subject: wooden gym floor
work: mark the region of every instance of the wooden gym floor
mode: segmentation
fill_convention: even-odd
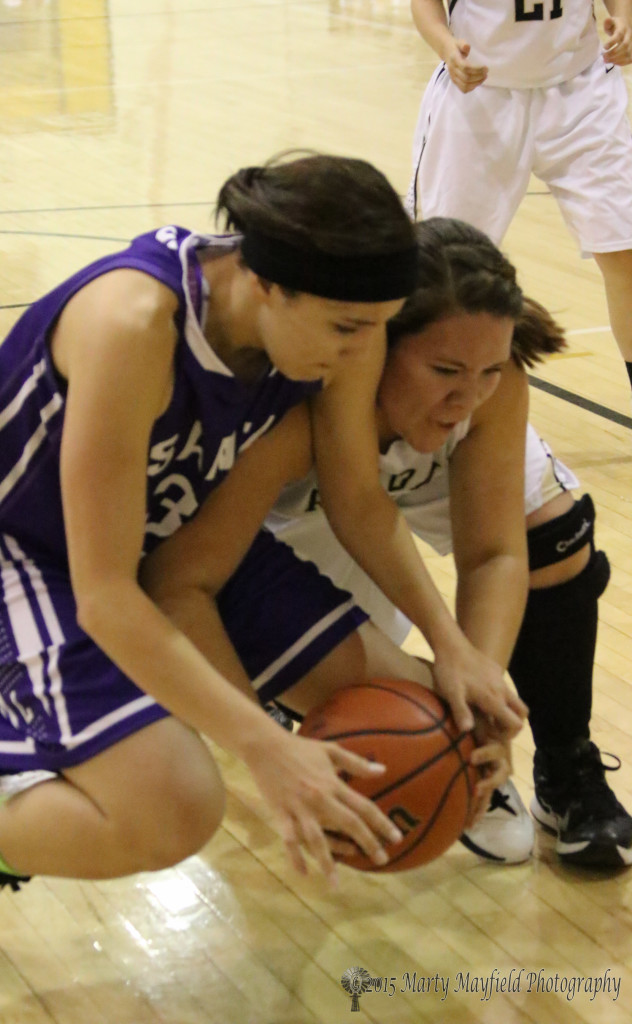
[[[231,796],[224,826],[209,848],[172,871],[99,884],[37,879],[20,894],[0,893],[0,1024],[338,1024],[342,1022],[480,1024],[628,1024],[632,1016],[632,873],[604,875],[559,868],[549,842],[541,838],[532,863],[508,869],[481,863],[459,845],[422,871],[379,879],[343,871],[339,892],[331,893],[317,876],[302,881],[291,873],[242,766],[219,752]],[[367,157],[383,168],[402,193],[407,187],[411,138],[421,91],[436,62],[413,29],[406,0],[61,0],[0,0],[0,330],[4,333],[27,304],[69,273],[148,229],[173,222],[210,230],[212,203],[220,183],[235,169],[289,147],[306,146]],[[608,324],[597,267],[579,259],[551,196],[534,180],[504,244],[528,290],[552,309],[569,331],[570,351],[538,371],[538,378],[563,390],[553,394],[533,387],[531,420],[592,493],[599,511],[598,538],[613,564],[613,579],[602,602],[593,730],[597,743],[623,758],[613,783],[623,801],[632,806],[632,591],[630,391]],[[393,982],[394,994],[365,994],[355,1017],[339,978],[355,964]],[[529,801],[532,743],[525,730],[515,745],[516,781]],[[450,561],[429,556],[432,571],[448,598],[454,583]],[[597,403],[592,412],[576,404],[579,397]],[[416,971],[417,990],[406,989]]]

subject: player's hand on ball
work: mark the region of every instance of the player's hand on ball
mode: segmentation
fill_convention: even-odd
[[[435,660],[431,666],[436,692],[448,702],[459,729],[468,730],[474,727],[473,708],[494,720],[500,738],[510,739],[520,731],[528,712],[527,707],[507,683],[501,665],[476,649],[463,635],[458,642],[434,649]]]
[[[367,778],[350,779],[349,785],[375,802],[383,813],[400,826],[404,834],[402,841],[390,850],[388,863],[378,865],[357,847],[343,845],[347,837],[339,833],[328,836],[334,858],[359,871],[405,871],[425,865],[446,851],[461,835],[471,814],[478,774],[470,760],[476,741],[471,732],[459,730],[445,702],[433,691],[417,681],[381,676],[337,690],[325,703],[310,710],[301,723],[300,734],[326,742],[338,740],[347,749],[387,766],[385,774]]]
[[[489,806],[493,791],[503,785],[512,773],[512,762],[511,747],[509,741],[499,736],[497,727],[494,721],[479,714],[476,718],[474,733],[477,745],[471,756],[470,761],[476,768],[479,776],[474,795],[474,803],[469,827],[482,818]]]
[[[336,884],[335,853],[339,852],[335,842],[333,850],[330,834],[348,838],[377,864],[384,864],[388,859],[385,845],[401,841],[401,833],[370,799],[352,790],[340,775],[368,777],[383,773],[385,768],[331,742],[322,742],[282,732],[272,748],[269,744],[247,763],[263,796],[274,812],[276,826],[285,844],[291,863],[299,873],[307,873],[306,853],[313,857],[330,882]]]

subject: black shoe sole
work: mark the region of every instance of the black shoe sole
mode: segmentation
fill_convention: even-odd
[[[482,858],[491,862],[502,864],[506,863],[505,857],[495,855],[480,847],[465,834],[462,834],[459,839],[460,843],[471,852]]]
[[[631,866],[622,857],[617,846],[594,844],[589,844],[582,850],[567,854],[557,850],[558,856],[563,863],[599,869],[625,868]]]
[[[560,836],[558,830],[542,820],[532,810],[532,815],[540,828],[548,834],[556,838],[556,852],[561,862],[578,866],[609,869],[628,867],[632,865],[623,858],[616,844],[592,843],[588,841],[586,846],[580,850],[566,853],[559,849]],[[629,856],[632,862],[632,849]]]
[[[21,886],[27,883],[31,880],[30,876],[16,876],[0,871],[0,890],[7,887],[16,892],[20,890]]]

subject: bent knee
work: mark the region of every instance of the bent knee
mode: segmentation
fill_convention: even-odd
[[[225,810],[225,790],[220,774],[213,762],[207,780],[196,779],[168,790],[164,795],[164,804],[157,826],[153,831],[152,841],[147,852],[152,862],[151,867],[170,867],[193,855],[206,845],[220,826]]]
[[[86,795],[101,818],[102,838],[110,869],[114,874],[126,874],[168,867],[199,851],[217,830],[224,814],[225,797],[222,779],[208,748],[198,735],[174,719],[165,718],[124,739],[91,759],[65,772],[68,781]]]
[[[225,809],[225,790],[220,774],[214,763],[210,759],[206,772],[195,771],[188,779],[185,772],[174,778],[159,780],[152,795],[145,793],[141,806],[131,807],[116,824],[120,831],[120,841],[126,843],[132,865],[131,872],[157,870],[173,866],[200,851],[213,836],[221,824]]]

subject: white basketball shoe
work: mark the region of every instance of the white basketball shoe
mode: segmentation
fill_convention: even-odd
[[[514,784],[509,779],[503,786],[494,790],[489,808],[482,819],[460,837],[461,843],[468,849],[484,859],[498,863],[513,864],[524,862],[529,859],[533,851],[535,836],[534,824]]]

